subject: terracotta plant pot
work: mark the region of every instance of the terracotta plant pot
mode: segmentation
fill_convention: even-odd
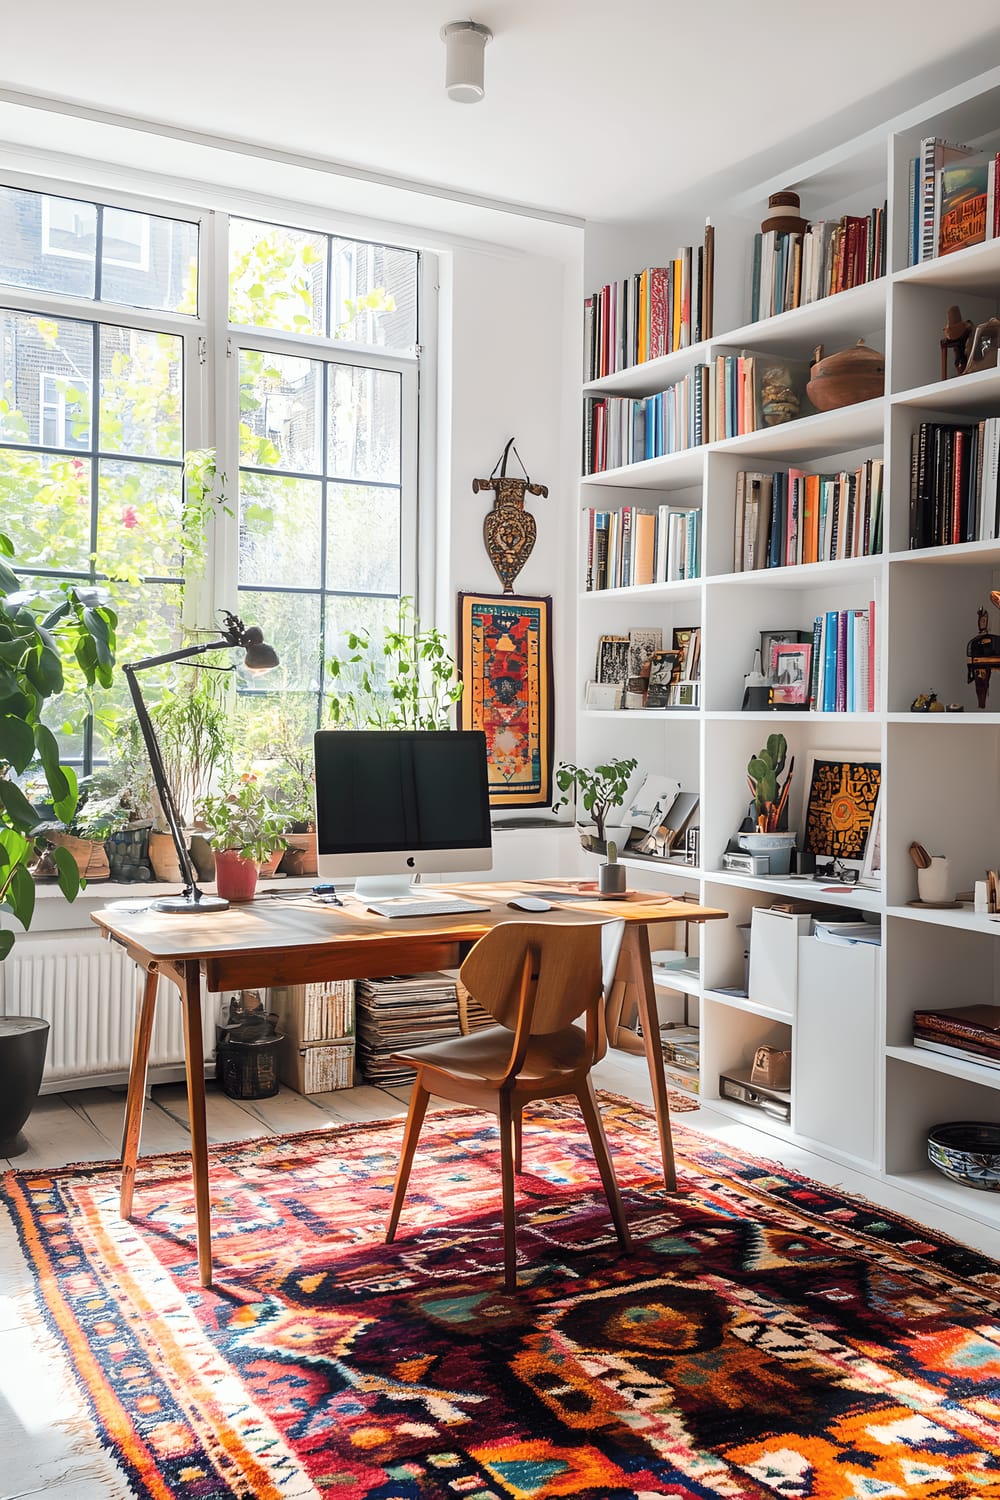
[[[258,864],[254,861],[245,859],[235,850],[217,850],[215,854],[216,866],[216,886],[218,895],[232,902],[243,902],[252,900],[254,896],[258,877]]]
[[[280,847],[272,851],[267,860],[262,863],[259,868],[259,878],[268,878],[275,875],[285,853],[285,849]]]
[[[281,862],[281,869],[291,876],[308,876],[317,874],[317,836],[314,830],[308,833],[284,835],[288,846]]]
[[[44,835],[50,844],[65,847],[71,854],[81,875],[89,880],[100,880],[110,878],[110,865],[103,841],[98,841],[83,839],[65,832],[55,831]]]
[[[149,835],[148,848],[149,859],[156,879],[165,882],[176,882],[183,878],[172,836],[168,833],[152,830]]]

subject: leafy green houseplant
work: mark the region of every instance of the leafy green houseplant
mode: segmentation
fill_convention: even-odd
[[[55,817],[66,825],[75,817],[79,784],[71,767],[61,765],[55,737],[41,719],[47,702],[63,692],[68,673],[81,677],[87,687],[111,686],[117,618],[98,591],[60,585],[50,590],[21,588],[21,580],[0,560],[0,907],[29,927],[34,910],[35,890],[29,867],[42,852],[43,844],[36,831],[41,819],[17,781],[39,763]],[[68,900],[74,899],[81,885],[77,863],[65,849],[56,849],[52,858],[61,890]],[[15,934],[0,930],[0,960],[10,952]],[[8,537],[0,532],[0,557],[13,557],[13,547]]]
[[[452,728],[452,708],[464,691],[444,635],[438,629],[421,627],[412,599],[404,597],[399,600],[397,616],[380,638],[365,630],[346,632],[346,655],[330,657],[326,665],[329,682],[329,714],[333,727],[436,730]]]
[[[561,761],[556,771],[556,783],[563,795],[554,804],[554,811],[570,802],[570,792],[595,822],[598,841],[604,843],[606,838],[606,824],[609,812],[623,804],[628,790],[629,780],[637,766],[636,758],[622,759],[617,758],[591,768]]]
[[[226,782],[217,794],[210,794],[203,798],[197,810],[199,820],[208,831],[210,844],[215,851],[218,894],[233,900],[244,900],[252,898],[259,869],[275,851],[286,847],[282,832],[283,818],[257,777],[250,772]]]

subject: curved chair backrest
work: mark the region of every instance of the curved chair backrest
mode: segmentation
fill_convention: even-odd
[[[603,922],[572,923],[504,922],[483,935],[461,967],[461,980],[494,1019],[511,1030],[520,1030],[526,1021],[529,1032],[538,1036],[562,1030],[602,998],[604,990],[602,948]],[[524,982],[526,959],[532,949],[538,956],[537,968],[533,963],[529,997],[530,1015],[522,1016],[522,1001],[527,991]]]

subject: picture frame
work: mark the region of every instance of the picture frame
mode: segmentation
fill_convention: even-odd
[[[866,852],[875,822],[881,789],[881,757],[877,750],[817,750],[808,756],[804,791],[803,850],[816,856],[818,873],[824,878],[837,878],[841,873],[851,884],[859,881],[865,864]]]
[[[464,690],[458,702],[458,728],[483,730],[487,743],[489,802],[493,807],[547,807],[551,805],[554,713],[551,621],[552,597],[458,593],[457,663]]]
[[[881,788],[877,801],[871,829],[866,843],[865,854],[858,882],[863,886],[879,889],[882,883],[882,801]]]
[[[653,653],[650,659],[650,668],[646,704],[647,708],[664,708],[670,705],[670,688],[680,661],[680,651],[662,650]]]
[[[772,644],[769,676],[773,686],[772,702],[790,705],[807,705],[809,696],[812,640],[800,642],[776,642]]]
[[[811,643],[813,639],[812,631],[791,628],[783,629],[760,630],[760,651],[761,669],[768,681],[772,680],[770,673],[773,647],[778,644],[798,644],[807,642]]]

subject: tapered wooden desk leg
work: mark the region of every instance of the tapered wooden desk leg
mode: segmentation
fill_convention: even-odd
[[[648,932],[645,924],[631,923],[626,926],[619,963],[619,974],[624,966],[635,988],[635,995],[642,1031],[642,1041],[650,1076],[664,1170],[665,1185],[669,1192],[675,1192],[677,1187],[667,1088],[659,1036],[659,1021],[651,962]]]
[[[137,1012],[121,1149],[122,1169],[120,1191],[120,1213],[123,1218],[130,1219],[132,1212],[136,1166],[140,1142],[151,1036],[155,1015],[155,1005],[159,976],[155,963],[146,971],[141,1001]]]
[[[199,1269],[201,1284],[206,1287],[212,1284],[211,1228],[202,1024],[200,966],[198,961],[183,962],[183,982],[181,990],[185,1044],[185,1054],[193,1181],[195,1200]]]

